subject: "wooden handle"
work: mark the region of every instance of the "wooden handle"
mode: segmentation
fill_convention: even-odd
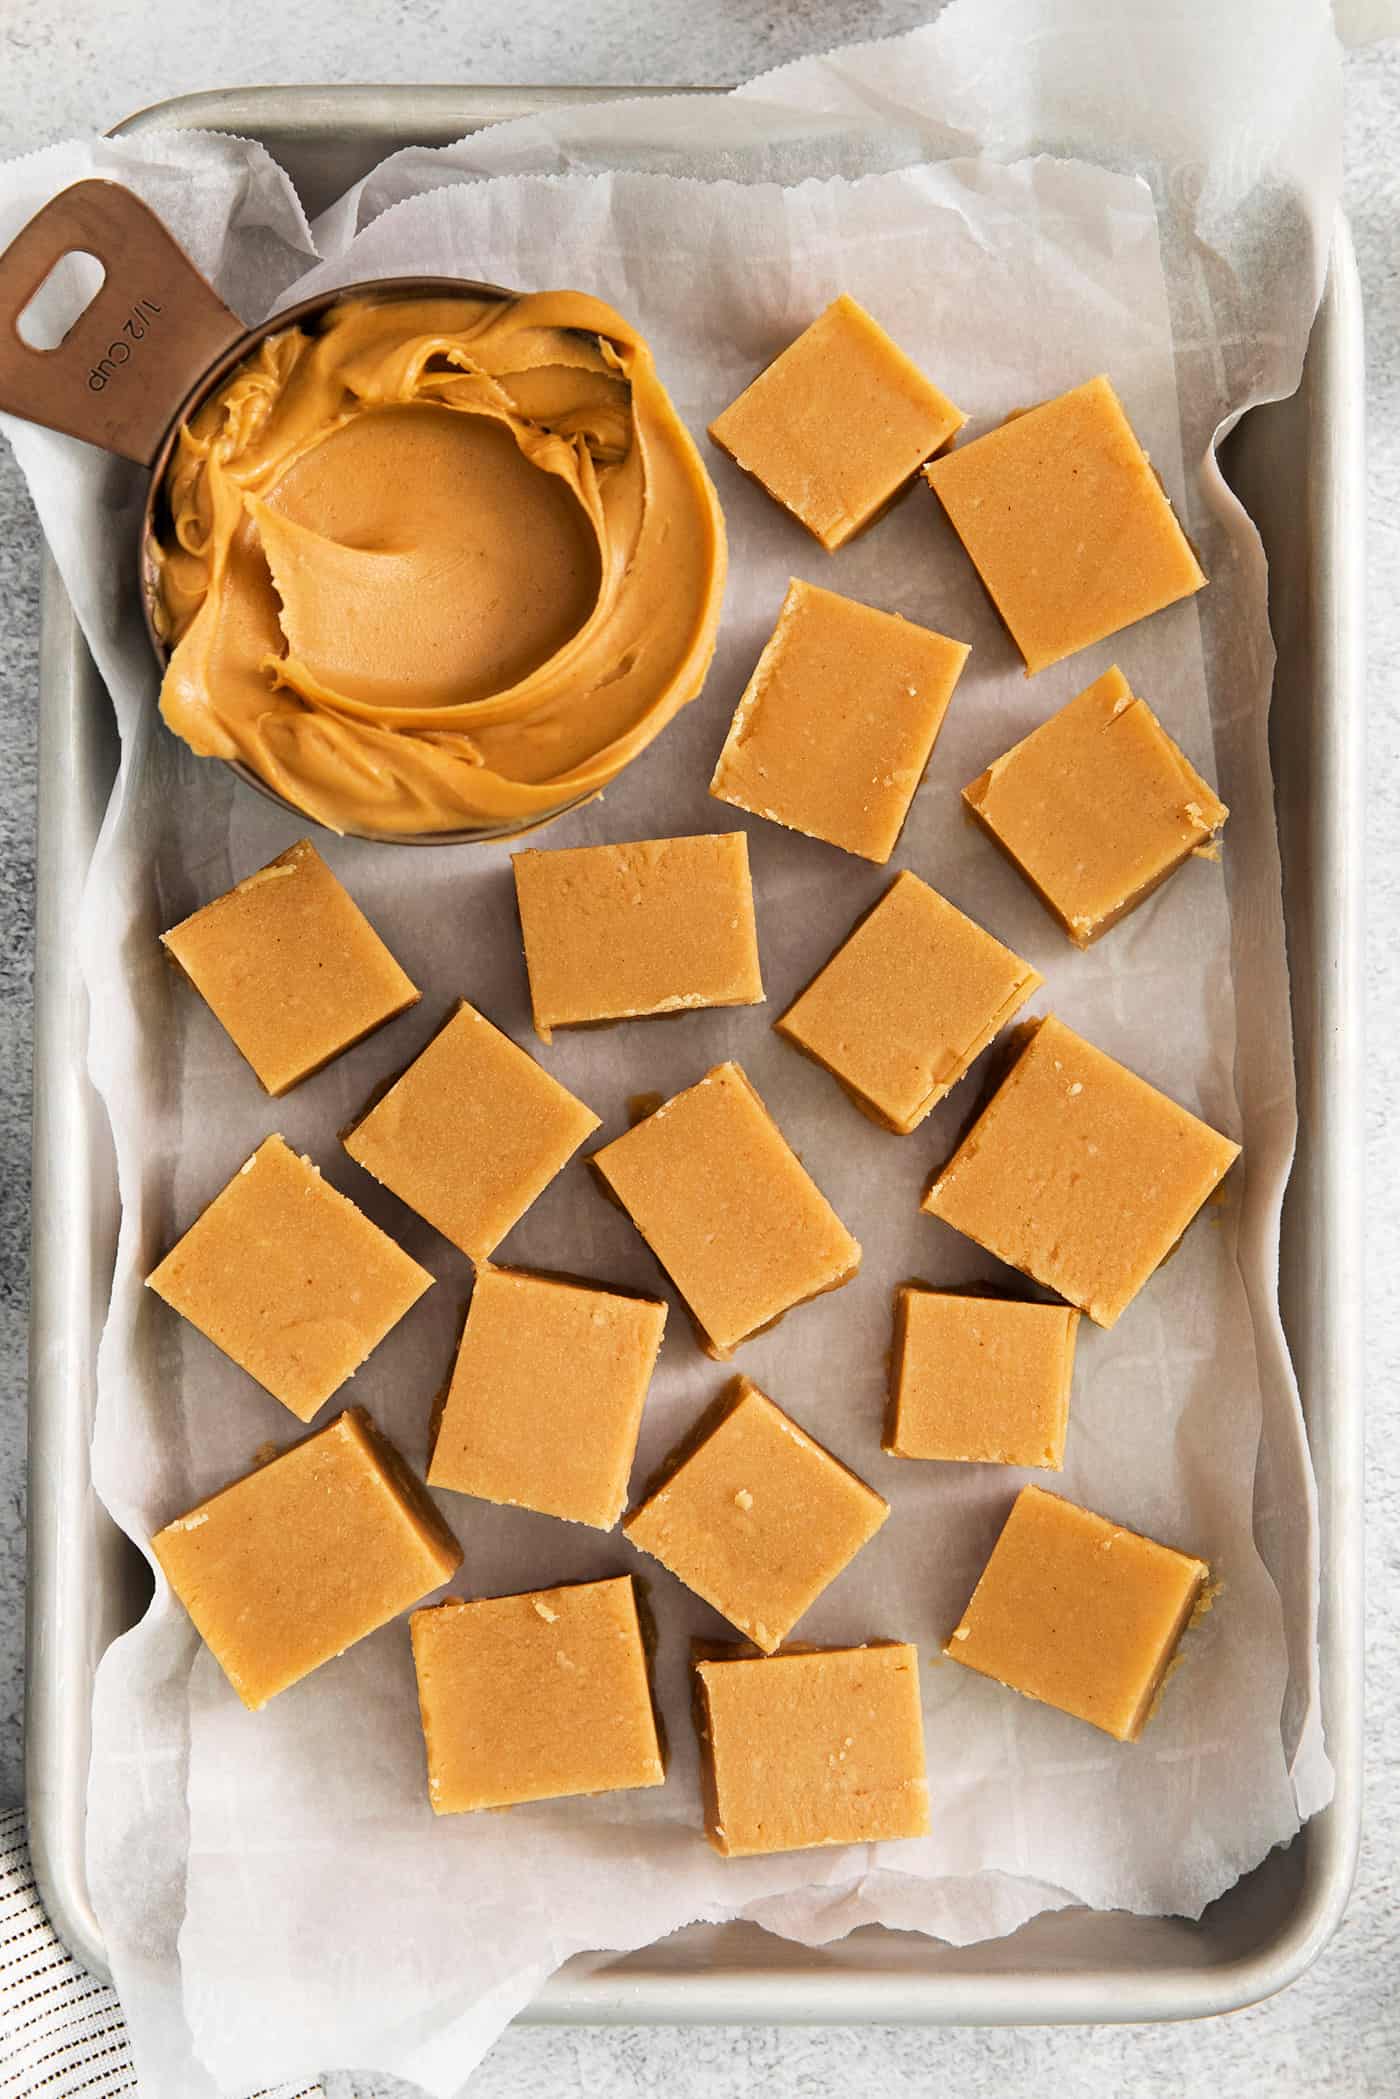
[[[0,409],[89,442],[144,465],[150,466],[174,415],[204,373],[244,331],[155,215],[133,192],[116,183],[87,179],[63,191],[35,215],[0,257]],[[18,320],[57,262],[74,250],[93,254],[106,271],[103,284],[56,349],[33,349],[18,333]]]

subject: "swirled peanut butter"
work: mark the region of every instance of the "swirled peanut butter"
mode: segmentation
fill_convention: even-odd
[[[528,823],[606,785],[699,690],[713,652],[726,563],[723,515],[695,447],[660,382],[646,344],[614,310],[586,294],[562,291],[516,297],[347,297],[312,332],[298,325],[270,335],[181,429],[166,481],[166,516],[151,554],[156,627],[172,648],[160,699],[164,718],[199,754],[242,761],[286,799],[334,829],[370,834],[426,834]]]

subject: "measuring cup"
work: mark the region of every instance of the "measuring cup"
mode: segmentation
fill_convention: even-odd
[[[309,298],[248,329],[226,307],[157,217],[132,191],[117,183],[92,178],[72,185],[41,208],[0,256],[0,409],[93,444],[150,470],[134,577],[156,661],[163,671],[169,652],[156,627],[150,558],[168,464],[181,427],[266,337],[292,326],[315,326],[336,304],[362,295],[378,299],[465,296],[508,299],[515,295],[501,286],[460,278],[419,275],[366,280]],[[17,322],[62,259],[73,254],[93,256],[104,270],[104,281],[56,347],[41,350],[22,340]],[[362,833],[380,842],[425,845],[484,841],[534,830],[590,797],[582,794],[526,821],[423,834]],[[224,760],[245,783],[304,822],[314,821],[239,760]]]

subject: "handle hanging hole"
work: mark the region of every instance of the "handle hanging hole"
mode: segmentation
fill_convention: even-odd
[[[107,271],[99,259],[86,250],[73,249],[57,259],[14,323],[21,340],[32,350],[48,352],[57,350],[103,287]]]

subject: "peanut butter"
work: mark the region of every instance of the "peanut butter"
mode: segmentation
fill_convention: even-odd
[[[165,721],[200,754],[243,762],[286,799],[335,830],[415,835],[531,822],[605,786],[699,690],[713,652],[726,566],[723,516],[696,449],[659,380],[647,345],[612,308],[583,293],[553,291],[518,297],[346,298],[315,332],[296,325],[268,337],[182,429],[166,485],[168,519],[152,555],[156,625],[173,647],[160,698]]]

